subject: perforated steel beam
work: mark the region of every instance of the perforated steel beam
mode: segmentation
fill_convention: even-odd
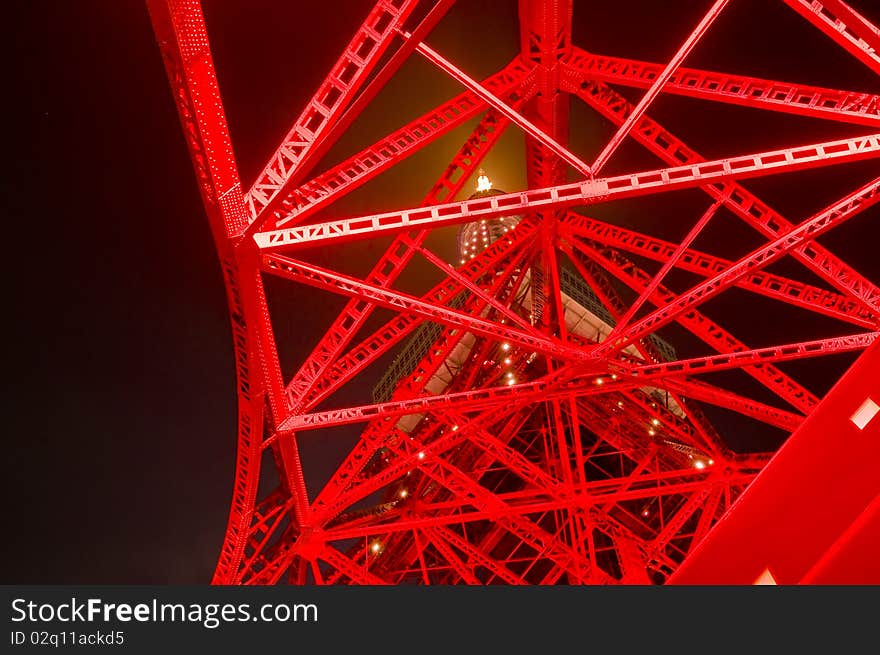
[[[262,212],[269,214],[286,187],[295,179],[294,175],[317,150],[324,135],[364,83],[396,36],[396,29],[418,5],[418,0],[402,0],[394,2],[383,0],[375,5],[325,79],[289,131],[245,197],[252,221]]]
[[[547,188],[499,195],[430,207],[404,210],[277,230],[256,233],[253,238],[263,250],[337,243],[395,233],[417,227],[434,228],[476,220],[548,209],[557,209],[583,204],[591,204],[743,178],[787,172],[872,158],[880,155],[880,133],[867,136],[824,142],[677,167],[590,180]]]
[[[662,90],[667,93],[755,108],[868,126],[876,130],[880,123],[880,96],[868,93],[824,88],[712,71],[681,67],[668,80]],[[639,88],[648,88],[662,70],[662,65],[631,59],[599,55],[575,48],[571,56],[565,63],[567,77],[579,85],[584,79]]]
[[[845,3],[840,0],[782,0],[791,8],[806,19],[876,74],[880,75],[880,38],[875,27]]]
[[[667,377],[678,375],[691,375],[741,367],[766,362],[775,362],[861,350],[871,345],[880,333],[875,331],[845,336],[814,340],[752,350],[655,364],[650,364],[634,367],[628,371],[629,375],[642,378]]]

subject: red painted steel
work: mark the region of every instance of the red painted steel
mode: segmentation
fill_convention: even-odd
[[[786,82],[681,67],[670,78],[663,88],[663,92],[755,108],[876,127],[880,124],[880,96],[863,92],[843,91]],[[574,77],[646,89],[662,71],[661,65],[636,60],[598,55],[577,48],[567,62],[568,74]]]
[[[783,0],[786,4],[814,25],[857,59],[867,66],[876,74],[880,74],[880,33],[877,28],[841,0]]]
[[[777,584],[858,582],[864,584],[880,582],[876,545],[877,526],[876,507],[880,494],[880,478],[876,473],[876,462],[880,454],[880,414],[873,417],[861,430],[850,418],[868,397],[880,402],[880,343],[866,351],[816,409],[810,420],[793,433],[719,526],[705,540],[670,580],[678,584],[752,584],[767,570]],[[848,559],[842,552],[851,547],[856,552]]]
[[[847,475],[847,462],[862,467],[872,446],[853,442],[875,432],[876,420],[856,436],[848,394],[874,394],[863,373],[878,356],[879,287],[815,240],[853,217],[876,216],[880,177],[799,222],[788,221],[741,186],[740,180],[880,158],[880,101],[873,95],[683,68],[681,63],[727,2],[717,0],[666,66],[593,54],[572,44],[572,0],[519,0],[521,53],[504,69],[479,83],[424,42],[453,2],[378,1],[247,193],[242,191],[198,0],[147,0],[223,269],[231,312],[238,381],[238,452],[230,518],[213,581],[220,584],[558,584],[594,584],[728,581],[753,582],[766,568],[780,582],[860,581],[851,560],[869,560],[877,533],[876,476],[853,485],[815,484],[816,475]],[[660,92],[864,126],[869,134],[706,160],[646,115]],[[310,179],[314,165],[411,55],[419,53],[466,88],[464,92]],[[477,125],[417,208],[315,222],[315,214],[470,120]],[[265,274],[348,297],[343,310],[284,380],[262,282]],[[714,318],[712,299],[738,290],[833,321],[837,330],[785,345],[745,344]],[[677,242],[651,235],[651,220],[625,227],[583,216],[573,209],[630,198],[699,187],[713,199]],[[880,31],[841,0],[784,0],[878,74]],[[511,193],[484,191],[459,199],[506,128],[524,132],[527,189]],[[823,403],[778,363],[870,349]],[[729,211],[761,233],[767,242],[732,260],[691,247],[717,213]],[[772,453],[737,453],[729,447],[726,421],[711,422],[705,405],[736,413],[760,434],[763,426],[794,435],[764,471]],[[307,250],[391,237],[364,278],[311,262]],[[612,138],[586,159],[569,147],[570,100],[582,99],[613,125]],[[596,175],[625,138],[639,143],[661,159],[663,167],[604,177]],[[434,246],[445,238],[438,228],[473,223],[484,245],[448,263]],[[787,486],[810,490],[809,509],[820,508],[832,528],[803,537],[805,508],[793,508]],[[761,396],[701,375],[731,370],[744,373],[791,407],[777,407]],[[763,270],[786,256],[803,263],[821,282]],[[397,355],[371,402],[352,401],[382,361],[386,365]],[[308,439],[339,445],[326,461],[303,461],[300,452]],[[411,292],[417,260],[431,267],[439,282]],[[678,347],[674,323],[709,348],[709,355]],[[646,89],[640,103],[632,106],[607,83]],[[677,270],[701,279],[684,292],[669,287]],[[815,439],[824,430],[837,430],[848,443]],[[652,274],[627,255],[659,263]],[[273,461],[278,474],[263,470],[262,461]]]

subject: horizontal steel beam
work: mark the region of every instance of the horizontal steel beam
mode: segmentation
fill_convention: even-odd
[[[705,185],[712,183],[850,162],[880,156],[880,133],[865,136],[824,142],[689,165],[597,179],[422,208],[410,209],[298,227],[255,233],[254,238],[261,250],[311,246],[377,237],[415,228],[434,228],[501,216],[601,202]]]

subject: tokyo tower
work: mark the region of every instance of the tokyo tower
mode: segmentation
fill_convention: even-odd
[[[829,472],[842,447],[862,461],[880,449],[877,433],[879,286],[821,243],[823,235],[853,219],[875,222],[880,191],[880,96],[689,67],[688,58],[737,0],[709,0],[670,60],[650,62],[596,54],[572,38],[573,18],[599,1],[518,0],[520,52],[496,73],[479,80],[429,44],[431,33],[456,4],[451,0],[379,0],[303,109],[293,108],[286,135],[253,182],[240,178],[199,0],[146,0],[221,263],[227,292],[237,375],[237,456],[230,515],[213,580],[216,584],[651,584],[716,581],[701,562],[728,562],[746,581],[818,581],[880,530],[879,482],[856,467],[848,484],[798,482],[822,463]],[[842,127],[846,138],[801,140],[770,149],[702,155],[652,117],[660,99],[676,95],[698,121],[703,108],[723,105]],[[349,157],[328,163],[325,157],[410,58],[421,58],[455,82],[458,94]],[[335,203],[459,129],[470,130],[438,177],[421,172],[422,202],[345,216]],[[880,29],[843,0],[778,0],[873,77],[880,74]],[[303,285],[340,301],[341,310],[294,362],[286,362],[265,286]],[[810,215],[784,215],[744,186],[752,178],[812,176],[847,167],[857,170],[847,191]],[[789,544],[800,522],[771,537],[762,531],[789,502],[807,503],[832,517],[817,523],[790,562],[778,561],[759,544]],[[860,357],[824,401],[798,378],[804,364],[842,353]],[[801,317],[820,317],[824,331],[802,339],[756,341],[736,317],[760,322],[760,308],[769,306],[794,336]],[[522,139],[525,187],[515,190],[485,160],[506,133]],[[733,257],[720,255],[705,236],[721,223],[749,233],[749,245]],[[659,225],[667,199],[688,192],[695,198],[693,215],[679,216],[677,238]],[[604,135],[589,151],[572,145],[576,118],[588,114]],[[648,198],[657,215],[614,221],[605,210]],[[742,432],[776,435],[773,448],[734,448]],[[368,272],[351,274],[347,252],[371,244]],[[621,170],[625,149],[638,149],[650,166]],[[317,441],[332,453],[318,462],[304,454]],[[847,445],[824,452],[830,434]],[[788,501],[790,488],[803,489],[801,501]],[[302,307],[299,322],[313,321],[311,309]]]

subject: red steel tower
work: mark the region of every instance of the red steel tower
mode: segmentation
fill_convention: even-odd
[[[880,320],[879,288],[815,240],[880,201],[880,176],[858,186],[813,215],[785,217],[743,187],[740,180],[843,165],[880,156],[880,96],[688,68],[683,62],[730,2],[706,2],[706,12],[668,62],[652,63],[593,54],[572,42],[572,0],[519,0],[521,52],[499,72],[478,82],[427,43],[427,37],[453,4],[452,0],[380,0],[372,10],[249,189],[240,182],[199,0],[147,0],[224,273],[231,315],[238,383],[238,452],[231,511],[214,583],[472,584],[659,583],[668,579],[773,455],[733,451],[714,407],[788,434],[807,422],[819,399],[779,363],[865,349],[876,339]],[[856,128],[856,136],[707,160],[649,116],[660,92],[708,101],[798,115]],[[409,57],[423,57],[462,85],[461,93],[349,158],[316,172],[325,154]],[[417,207],[341,219],[333,216],[333,203],[441,137],[474,120],[477,125]],[[346,297],[345,307],[285,380],[264,288],[266,275]],[[808,342],[747,345],[704,306],[721,295],[747,305],[749,296],[791,307],[792,322],[805,312],[827,317],[828,334]],[[702,190],[706,201],[676,243],[653,236],[650,220],[633,229],[595,218],[591,209],[629,199],[685,189]],[[783,0],[863,65],[880,75],[880,31],[842,0]],[[506,129],[524,133],[527,188],[517,192],[473,191],[481,164]],[[735,260],[698,250],[692,245],[711,223],[725,220],[747,225],[761,241]],[[337,250],[368,239],[384,245],[365,278],[334,270],[310,261],[311,248]],[[612,126],[613,135],[587,158],[569,148],[571,102],[583,103]],[[340,439],[333,469],[319,485],[301,454],[306,440],[332,439],[341,426],[356,439]],[[656,166],[609,176],[603,169],[624,141],[637,144],[655,156]],[[446,226],[459,226],[460,247],[453,262],[431,250],[429,235]],[[425,292],[402,291],[415,263],[431,266],[439,281]],[[374,389],[372,402],[344,403],[336,392],[352,388]],[[798,262],[806,280],[766,270],[782,258]],[[679,355],[676,334],[704,349]],[[378,385],[368,368],[379,361],[387,371]],[[723,370],[752,382],[728,386]],[[632,87],[633,103],[612,87]]]

